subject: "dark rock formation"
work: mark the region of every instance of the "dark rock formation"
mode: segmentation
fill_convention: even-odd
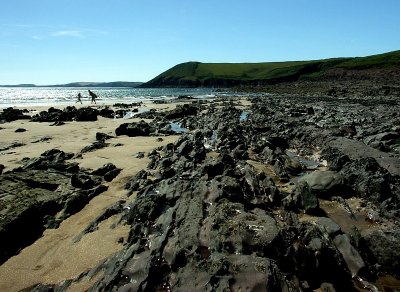
[[[95,196],[105,191],[107,187],[102,184],[102,179],[111,171],[117,169],[111,165],[107,167],[108,172],[104,174],[91,174],[79,169],[77,164],[67,162],[74,154],[53,149],[43,153],[40,157],[26,160],[22,167],[7,172],[0,176],[0,238],[0,262],[2,263],[21,249],[40,237],[46,228],[57,228],[62,220],[78,212]]]
[[[27,120],[31,119],[31,117],[27,115],[24,115],[24,110],[17,109],[10,107],[9,108],[5,108],[0,114],[0,121],[9,122],[21,119]]]
[[[78,121],[97,121],[97,116],[99,113],[99,111],[90,107],[86,107],[84,108],[79,108],[76,113],[75,116],[75,120]]]
[[[104,139],[103,139],[93,142],[92,144],[85,147],[79,152],[81,153],[92,152],[106,147],[109,146],[109,143],[106,143]]]
[[[186,104],[182,104],[184,105],[177,105],[176,108],[166,113],[165,114],[165,118],[168,119],[180,119],[187,116],[192,116],[197,114],[198,112],[198,107],[194,105]]]
[[[115,131],[116,136],[126,135],[131,137],[140,136],[149,136],[154,130],[148,123],[142,120],[137,123],[124,123],[119,126]]]
[[[32,117],[32,121],[37,122],[50,122],[57,123],[76,120],[77,121],[97,121],[97,116],[99,115],[108,118],[113,118],[115,113],[111,109],[105,108],[101,109],[100,111],[96,109],[89,107],[85,107],[77,109],[73,106],[69,106],[62,110],[51,107],[46,111],[42,111],[38,114]]]
[[[116,131],[117,135],[149,135],[166,132],[170,118],[193,131],[184,134],[176,141],[148,152],[149,163],[147,167],[131,177],[125,187],[129,195],[136,194],[111,207],[89,224],[82,234],[93,231],[105,217],[119,214],[119,224],[128,224],[130,232],[122,250],[78,277],[50,287],[44,286],[36,289],[52,289],[64,291],[74,282],[84,278],[94,280],[91,291],[189,291],[235,291],[240,290],[271,291],[354,291],[358,288],[376,291],[375,283],[380,275],[385,274],[398,277],[400,187],[396,133],[400,124],[397,100],[357,99],[338,99],[327,97],[272,97],[251,98],[252,105],[245,109],[248,118],[242,119],[243,108],[231,101],[203,104],[193,116],[188,109],[166,113],[151,112],[154,121],[121,125]],[[114,166],[106,165],[95,172],[74,174],[74,184],[82,192],[115,171]],[[39,159],[26,162],[39,169],[52,165]],[[66,210],[77,210],[79,200],[72,200]],[[383,152],[372,144],[377,141],[384,146]],[[51,152],[47,154],[55,159],[61,153]],[[334,90],[331,95],[342,95],[342,90]],[[328,170],[321,167],[326,161]]]

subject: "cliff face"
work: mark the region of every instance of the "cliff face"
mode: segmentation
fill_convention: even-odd
[[[284,62],[256,63],[208,63],[190,62],[177,65],[154,78],[148,82],[141,85],[142,87],[217,87],[258,86],[262,86],[299,81],[313,81],[311,82],[372,80],[384,83],[388,77],[396,83],[400,80],[400,51],[396,51],[389,53],[358,58],[343,58],[308,61]]]

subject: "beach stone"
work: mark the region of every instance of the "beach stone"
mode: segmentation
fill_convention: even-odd
[[[108,107],[104,108],[103,108],[99,110],[99,115],[106,118],[114,118],[115,114],[114,110],[113,110]]]
[[[149,136],[152,132],[153,134],[154,130],[148,123],[143,120],[140,121],[136,123],[124,123],[119,126],[115,131],[116,136],[126,135],[130,137],[141,136]]]
[[[324,232],[328,233],[329,236],[333,237],[340,232],[341,232],[341,227],[331,219],[327,217],[319,217],[317,221],[318,227]]]
[[[85,108],[80,108],[76,111],[75,118],[76,121],[97,121],[97,116],[99,113],[97,109],[94,109],[90,107],[83,107]]]
[[[305,175],[299,179],[299,183],[303,182],[307,183],[312,191],[319,195],[324,196],[328,195],[331,196],[333,195],[344,186],[344,181],[343,177],[339,173],[332,171],[316,171]]]
[[[351,245],[349,236],[345,234],[340,234],[335,237],[334,240],[335,245],[338,249],[342,255],[353,277],[359,274],[360,270],[364,268],[365,264],[363,260],[357,250]]]
[[[289,174],[294,175],[298,175],[302,172],[304,168],[303,166],[297,158],[292,158],[287,155],[282,155],[278,158],[283,161],[283,165],[285,169]]]
[[[26,129],[22,128],[19,128],[14,131],[17,133],[26,132]]]

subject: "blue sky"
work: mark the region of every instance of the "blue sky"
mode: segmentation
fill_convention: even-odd
[[[160,0],[2,0],[0,4],[0,84],[18,84],[22,83],[55,84],[79,81],[147,81],[176,64],[188,61],[213,62],[254,62],[302,60],[349,56],[362,56],[400,49],[400,0],[394,0],[234,0],[200,0],[196,1]]]

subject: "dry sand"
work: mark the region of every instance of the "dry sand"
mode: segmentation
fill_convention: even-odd
[[[96,151],[83,154],[83,158],[74,160],[82,167],[94,169],[110,162],[123,169],[119,175],[109,185],[109,189],[89,202],[83,210],[63,221],[59,228],[46,230],[42,237],[0,266],[0,291],[18,291],[39,283],[58,283],[64,280],[73,278],[94,267],[106,258],[122,249],[122,244],[117,242],[121,237],[126,239],[129,231],[128,226],[123,226],[113,229],[109,227],[120,218],[113,216],[100,224],[98,230],[86,235],[78,243],[73,243],[73,239],[93,220],[107,208],[121,199],[127,199],[127,191],[123,189],[126,181],[141,169],[145,168],[148,162],[147,158],[139,159],[135,157],[137,152],[148,152],[156,147],[175,141],[179,136],[162,137],[163,141],[156,141],[157,137],[132,137],[121,136],[108,140],[110,146]],[[0,163],[6,166],[5,171],[18,167],[22,158],[27,157],[36,157],[45,151],[54,148],[69,152],[77,153],[84,147],[94,142],[96,132],[102,132],[114,136],[114,131],[121,123],[130,122],[135,120],[99,118],[97,122],[68,122],[62,126],[50,126],[50,123],[40,123],[25,121],[17,121],[0,125],[0,148],[4,148],[16,142],[26,145],[0,152]],[[70,291],[85,291],[89,283],[78,285],[74,285]],[[167,109],[175,106],[170,104],[166,105],[146,104],[150,108]],[[48,141],[33,143],[44,137],[50,137]],[[26,132],[16,133],[16,128],[25,128]],[[114,147],[119,142],[122,146]]]

